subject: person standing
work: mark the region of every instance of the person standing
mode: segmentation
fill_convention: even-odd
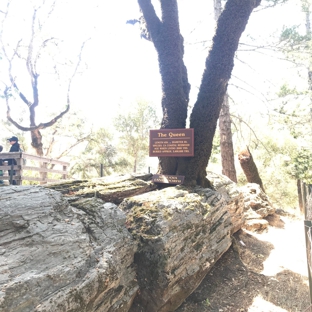
[[[12,136],[12,137],[8,139],[9,142],[11,146],[9,152],[19,152],[20,150],[20,146],[18,142],[18,138],[16,136]],[[8,159],[8,165],[15,165],[17,164],[15,159]],[[15,170],[8,170],[9,175],[10,177],[15,175]],[[16,185],[16,180],[13,180],[12,183],[14,185]]]

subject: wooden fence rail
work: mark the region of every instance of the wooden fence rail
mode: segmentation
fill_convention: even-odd
[[[2,166],[0,166],[0,170],[3,172],[3,176],[0,176],[0,180],[7,181],[11,184],[15,180],[17,185],[21,185],[23,181],[35,181],[41,184],[45,184],[49,182],[56,182],[62,179],[66,179],[67,178],[69,163],[64,161],[56,160],[51,158],[38,156],[30,154],[23,152],[13,152],[9,153],[0,153],[0,160],[2,160]],[[8,165],[8,160],[13,158],[16,162],[16,165]]]
[[[312,312],[312,184],[307,184],[300,180],[299,179],[297,183],[300,211],[304,213],[304,227],[306,246],[306,250],[308,270],[309,287],[310,299],[310,306],[308,311]]]

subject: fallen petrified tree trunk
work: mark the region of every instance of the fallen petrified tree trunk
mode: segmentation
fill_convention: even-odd
[[[80,204],[84,209],[72,208],[59,192],[40,187],[28,186],[9,186],[1,188],[0,203],[0,311],[15,312],[41,312],[56,311],[87,312],[128,311],[134,297],[138,289],[133,266],[133,256],[138,246],[124,226],[125,216],[114,204],[104,204],[102,200],[94,199],[85,199]]]
[[[254,183],[248,183],[248,184],[239,188],[240,192],[244,195],[244,204],[245,224],[241,227],[251,231],[255,231],[262,230],[268,227],[269,223],[265,218],[269,215],[274,214],[276,210],[270,201],[269,197],[263,191],[258,184]]]
[[[59,191],[63,194],[70,196],[87,197],[96,197],[108,202],[112,202],[118,205],[124,198],[148,192],[156,189],[158,187],[151,182],[152,174],[129,174],[127,175],[113,177],[97,178],[86,180],[77,180],[62,182],[55,184],[48,185],[45,187]]]
[[[235,183],[225,177],[222,184],[222,178],[216,175],[214,180],[220,189],[223,184],[223,194],[214,190],[197,187],[191,190],[181,187],[174,187],[133,197],[123,201],[119,207],[127,213],[127,228],[139,242],[139,248],[135,255],[135,263],[138,269],[137,273],[140,290],[130,311],[135,312],[143,311],[156,312],[174,311],[184,300],[190,294],[195,290],[212,266],[231,245],[230,235],[243,224],[244,201],[242,195],[236,190]],[[231,213],[237,214],[237,218],[233,218]],[[238,222],[233,225],[232,220]]]
[[[207,189],[198,188],[193,193],[181,188],[168,188],[161,191],[134,197],[126,200],[121,204],[121,208],[125,211],[129,210],[127,217],[127,224],[130,231],[140,242],[138,251],[135,255],[135,263],[139,269],[137,273],[140,291],[131,310],[132,312],[143,311],[174,311],[184,300],[187,296],[195,290],[212,266],[229,247],[231,243],[230,235],[231,229],[231,218],[226,209],[226,203],[217,192]]]
[[[215,177],[217,191],[202,188],[188,189],[178,186],[130,197],[127,194],[138,194],[155,189],[155,185],[148,181],[150,176],[129,176],[117,178],[64,183],[47,188],[31,186],[9,186],[0,189],[0,311],[21,312],[34,311],[38,312],[59,311],[83,312],[170,311],[174,311],[198,285],[213,265],[229,247],[231,243],[230,235],[240,227],[243,216],[243,198],[241,193],[237,192],[235,184],[228,179]],[[122,202],[118,207],[109,201]],[[48,188],[59,189],[62,193]]]

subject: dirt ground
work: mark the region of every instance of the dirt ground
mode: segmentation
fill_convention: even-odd
[[[270,225],[263,233],[255,233],[241,230],[234,234],[234,242],[231,247],[216,264],[197,289],[175,312],[283,312],[287,311],[310,312],[310,304],[304,228],[303,217],[293,215],[280,211],[279,214],[275,214],[267,218]]]

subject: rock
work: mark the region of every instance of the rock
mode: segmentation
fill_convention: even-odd
[[[76,208],[69,205],[60,193],[43,187],[25,186],[9,186],[1,189],[0,200],[0,311],[21,312],[45,312],[56,311],[87,312],[128,311],[134,297],[138,289],[133,265],[133,259],[137,245],[124,226],[125,214],[112,204],[103,204],[103,201],[95,198],[78,200],[75,204]]]
[[[290,214],[288,212],[280,208],[276,209],[275,213],[282,216],[287,216]]]
[[[252,208],[249,208],[249,209],[245,211],[245,219],[246,221],[251,220],[258,219],[262,219],[262,216],[254,211]]]
[[[258,184],[252,183],[248,183],[248,184],[238,189],[243,193],[243,194],[245,201],[245,211],[246,211],[251,208],[254,211],[258,214],[263,218],[271,214],[275,213],[275,209],[271,203],[268,196],[264,193]]]
[[[252,220],[246,220],[245,225],[244,223],[244,228],[249,231],[261,231],[267,228],[269,224],[267,220],[261,219],[254,219]]]
[[[107,202],[111,202],[117,204],[119,204],[124,198],[148,192],[156,189],[158,186],[151,182],[152,174],[131,174],[126,175],[90,179],[88,180],[75,180],[46,185],[47,188],[56,190],[75,200],[78,197],[94,197],[99,198]]]
[[[261,230],[267,227],[268,223],[264,220],[261,220],[264,218],[275,213],[275,209],[271,203],[268,196],[266,195],[258,184],[254,183],[249,183],[245,186],[238,188],[242,193],[244,197],[244,203],[245,209],[244,207],[246,221],[243,227],[244,228],[251,231],[254,230]]]
[[[139,242],[139,248],[135,255],[135,263],[138,269],[137,274],[140,290],[130,311],[135,312],[141,311],[158,312],[174,311],[197,287],[213,265],[231,245],[231,240],[230,236],[233,226],[227,204],[233,205],[230,199],[213,190],[198,187],[191,191],[182,187],[176,186],[126,199],[118,206],[127,213],[127,227],[132,234]]]

